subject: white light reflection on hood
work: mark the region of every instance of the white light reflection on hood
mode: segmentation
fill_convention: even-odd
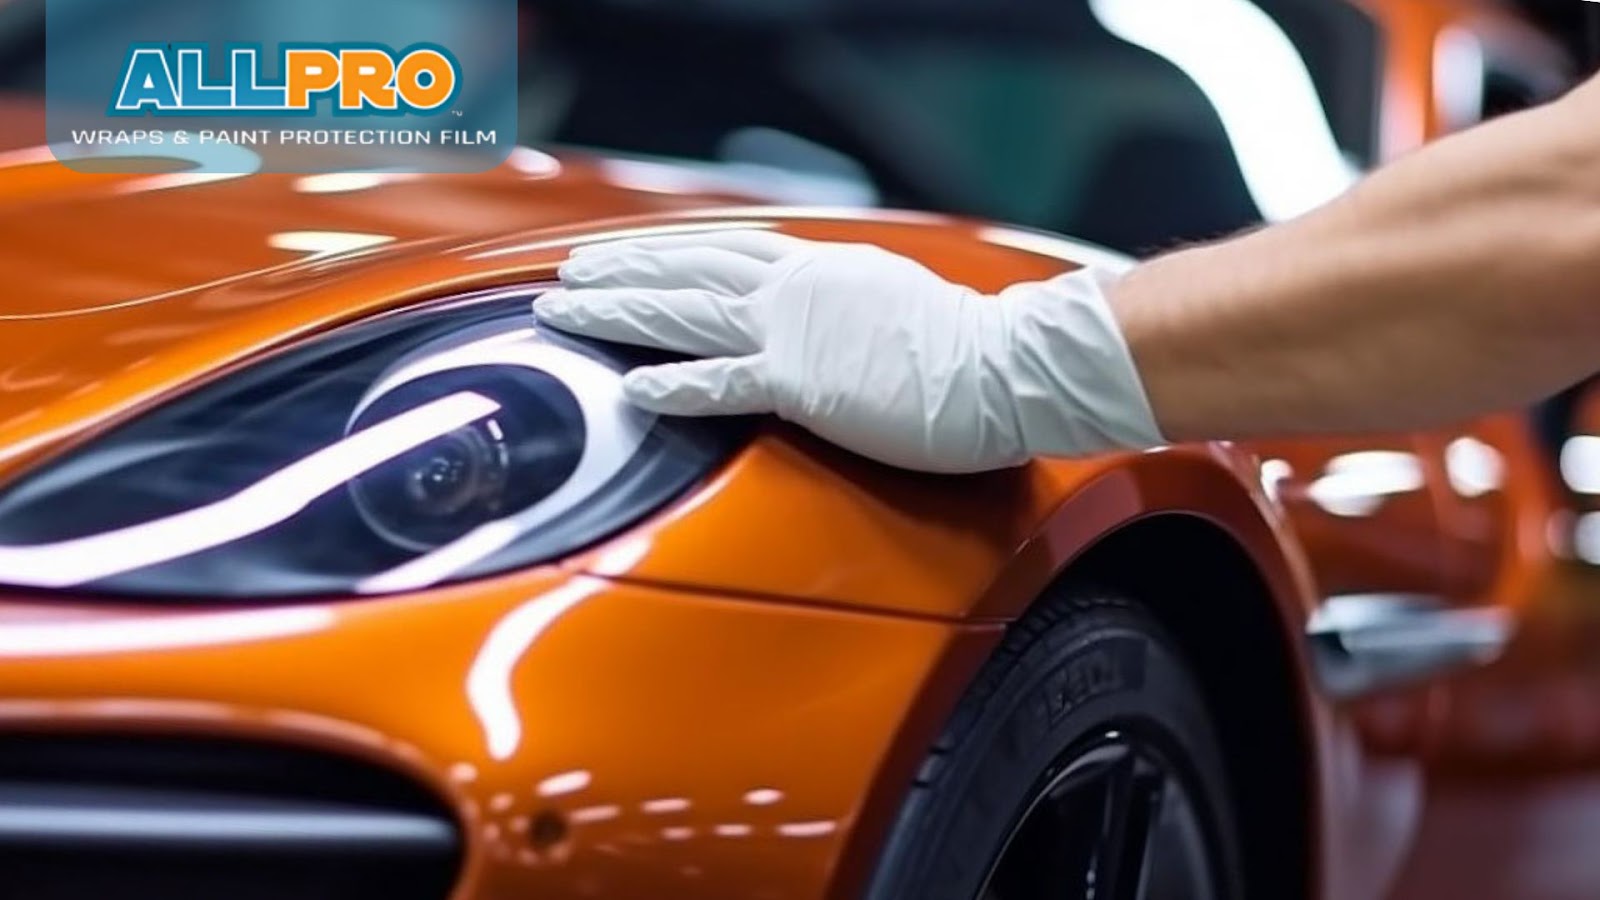
[[[276,233],[268,237],[268,244],[276,249],[305,254],[314,259],[362,250],[394,241],[392,236],[339,231],[293,231]]]
[[[1071,262],[1117,274],[1124,274],[1137,263],[1131,256],[1087,242],[1043,232],[1000,226],[984,226],[977,229],[978,238],[984,242]]]
[[[568,235],[479,251],[467,258],[479,260],[526,253],[542,250],[673,235],[717,232],[731,230],[769,229],[774,227],[774,223],[766,221],[747,220],[733,221],[696,222],[620,228],[605,231]]]
[[[542,633],[568,611],[603,588],[606,582],[593,578],[578,577],[548,592],[532,598],[503,617],[490,632],[476,656],[469,671],[466,686],[469,703],[484,732],[490,756],[496,760],[507,760],[516,752],[523,735],[522,723],[512,691],[512,679],[515,667]]]

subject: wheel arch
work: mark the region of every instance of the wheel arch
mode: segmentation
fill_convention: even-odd
[[[993,579],[968,613],[969,628],[989,630],[1022,616],[1057,584],[1080,584],[1119,593],[1144,604],[1175,637],[1196,668],[1208,703],[1226,711],[1218,720],[1231,783],[1248,791],[1239,807],[1247,871],[1260,896],[1323,896],[1328,852],[1326,810],[1330,716],[1313,689],[1303,630],[1316,601],[1308,568],[1280,509],[1262,492],[1255,458],[1223,445],[1209,445],[1082,462],[1040,463],[1060,474],[1061,502]],[[988,658],[996,632],[948,663],[936,683],[930,683],[900,741],[903,752],[886,761],[879,791],[864,804],[862,826],[840,865],[837,897],[858,897],[876,863],[907,785],[962,692],[961,686]],[[1287,828],[1298,828],[1293,855],[1283,853]],[[1254,645],[1266,648],[1260,653],[1240,652]]]
[[[1307,562],[1280,508],[1263,493],[1254,457],[1221,444],[1139,455],[1107,469],[1075,490],[1000,576],[979,607],[984,614],[1007,620],[1020,616],[1052,586],[1066,582],[1115,591],[1144,604],[1173,635],[1196,671],[1220,732],[1242,825],[1247,869],[1261,896],[1317,896],[1323,876],[1326,715],[1314,688],[1303,631],[1317,600]],[[1285,828],[1298,828],[1293,859],[1283,854]]]
[[[1231,534],[1214,522],[1189,513],[1170,512],[1145,516],[1109,534],[1086,551],[1060,576],[1063,582],[1085,584],[1131,598],[1148,610],[1171,634],[1197,675],[1221,742],[1238,815],[1245,868],[1255,896],[1309,896],[1318,867],[1318,776],[1316,742],[1298,685],[1305,684],[1289,645],[1278,637],[1270,590],[1251,557]],[[1152,542],[1173,548],[1162,566],[1153,566],[1142,560],[1140,549]]]

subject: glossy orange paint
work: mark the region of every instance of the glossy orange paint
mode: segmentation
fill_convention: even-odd
[[[1512,412],[1421,435],[1412,447],[1432,470],[1446,461],[1451,444],[1466,437],[1494,450],[1501,467],[1501,488],[1481,493],[1449,489],[1448,466],[1433,504],[1440,527],[1441,570],[1434,574],[1448,594],[1462,600],[1519,606],[1519,631],[1503,660],[1488,668],[1425,689],[1398,691],[1351,707],[1369,760],[1411,767],[1410,781],[1427,786],[1418,834],[1390,896],[1395,900],[1428,900],[1467,893],[1486,899],[1589,895],[1595,871],[1592,855],[1580,840],[1568,848],[1556,835],[1583,833],[1575,818],[1549,807],[1549,796],[1578,797],[1600,756],[1600,698],[1594,689],[1600,636],[1593,604],[1594,577],[1564,565],[1570,518],[1547,451],[1534,440],[1526,415]],[[1558,84],[1571,69],[1561,50],[1502,4],[1481,0],[1352,0],[1373,14],[1383,27],[1387,54],[1381,115],[1384,157],[1399,156],[1472,120],[1453,120],[1440,102],[1436,52],[1446,34],[1469,35],[1486,54],[1503,57]],[[1495,797],[1492,803],[1461,804],[1459,795]],[[1313,553],[1320,573],[1327,560]],[[1547,881],[1550,869],[1564,874]]]
[[[545,570],[393,600],[206,613],[171,613],[13,599],[0,606],[0,728],[202,733],[292,741],[351,754],[409,773],[446,799],[464,826],[467,857],[456,897],[480,898],[689,895],[708,898],[825,897],[884,765],[904,733],[927,730],[930,704],[956,690],[990,646],[999,625],[966,625],[742,601],[617,583]],[[567,826],[559,840],[541,842],[528,833],[530,820],[554,814]]]
[[[1449,578],[1444,566],[1443,526],[1434,489],[1443,474],[1429,469],[1423,450],[1423,437],[1412,433],[1308,440],[1251,442],[1251,447],[1264,458],[1267,475],[1308,552],[1320,592],[1325,595],[1377,592],[1445,593]]]
[[[1500,465],[1500,488],[1482,492],[1451,489],[1447,465],[1433,504],[1441,527],[1441,580],[1449,595],[1471,602],[1494,602],[1519,607],[1519,631],[1505,658],[1494,666],[1425,689],[1397,692],[1351,707],[1367,749],[1381,759],[1426,761],[1429,799],[1420,831],[1489,837],[1485,842],[1422,840],[1411,854],[1392,897],[1421,900],[1460,895],[1465,870],[1477,897],[1544,897],[1531,875],[1547,865],[1566,871],[1568,883],[1581,883],[1594,866],[1585,852],[1563,857],[1550,836],[1572,828],[1570,819],[1541,821],[1524,807],[1538,807],[1538,783],[1517,780],[1528,775],[1590,771],[1600,757],[1600,703],[1594,690],[1594,662],[1600,639],[1592,606],[1593,579],[1563,565],[1569,515],[1547,451],[1534,439],[1527,416],[1519,412],[1489,417],[1419,436],[1415,449],[1431,468],[1444,464],[1457,440],[1480,442]],[[1502,56],[1557,83],[1571,66],[1558,48],[1502,4],[1472,0],[1354,0],[1382,23],[1387,51],[1382,118],[1385,157],[1398,156],[1473,121],[1452,119],[1441,103],[1437,50],[1446,34],[1468,35],[1489,55]],[[1496,804],[1475,806],[1464,815],[1437,801],[1460,791],[1496,791]],[[1462,867],[1462,853],[1481,857],[1482,866]]]
[[[929,742],[1004,626],[1085,549],[1119,526],[1160,512],[1202,516],[1230,534],[1258,565],[1300,676],[1307,728],[1319,748],[1336,724],[1312,690],[1298,636],[1317,596],[1299,547],[1248,454],[1224,445],[1195,446],[948,480],[895,472],[774,425],[714,479],[641,527],[566,562],[479,583],[385,598],[203,613],[14,593],[0,595],[0,730],[164,730],[273,739],[340,749],[409,773],[451,801],[466,828],[467,858],[458,900],[522,896],[649,896],[667,884],[698,897],[851,897],[864,882],[888,824]],[[914,256],[949,277],[986,290],[1063,271],[1098,251],[1057,239],[936,216],[731,207],[718,195],[644,193],[606,182],[603,166],[519,150],[511,165],[485,175],[414,178],[261,176],[199,183],[173,176],[79,176],[19,155],[0,171],[0,253],[11,277],[0,334],[0,478],[9,478],[184,389],[341,324],[483,287],[547,282],[572,244],[645,231],[762,226],[814,238],[867,241]],[[543,811],[564,816],[567,836],[551,847],[530,843],[525,829]],[[1312,793],[1336,792],[1342,773],[1318,766]],[[117,240],[62,240],[95,232]]]
[[[1517,411],[1437,430],[1422,437],[1423,456],[1449,471],[1449,451],[1490,449],[1501,487],[1488,491],[1457,487],[1438,495],[1448,592],[1456,597],[1519,605],[1538,595],[1555,564],[1559,542],[1551,538],[1565,511],[1546,449],[1537,442],[1527,415]],[[1560,48],[1502,4],[1483,0],[1354,0],[1382,23],[1387,51],[1383,113],[1386,157],[1401,155],[1430,140],[1475,123],[1476,119],[1453,120],[1445,102],[1450,77],[1471,74],[1441,70],[1442,45],[1465,36],[1476,46],[1486,65],[1504,64],[1558,83],[1571,67]],[[1449,487],[1453,480],[1447,477],[1435,483]]]
[[[179,387],[217,374],[317,330],[403,305],[479,287],[547,281],[572,244],[638,229],[777,227],[802,236],[872,242],[920,259],[948,277],[985,290],[1066,270],[1069,262],[980,240],[980,226],[933,216],[891,213],[861,221],[749,207],[598,221],[579,227],[558,226],[493,240],[419,241],[405,232],[372,249],[330,258],[272,263],[274,238],[288,228],[273,217],[251,217],[232,233],[219,233],[193,288],[172,288],[166,280],[145,286],[155,292],[132,300],[103,297],[74,298],[70,309],[58,282],[49,308],[51,278],[20,284],[23,295],[40,297],[38,311],[20,314],[0,328],[0,354],[14,361],[3,375],[11,389],[0,397],[0,466],[20,467],[25,460],[86,438]],[[1210,470],[1221,489],[1251,496],[1226,450],[1199,448],[1104,462],[1049,462],[1019,472],[952,480],[897,473],[808,441],[804,453],[786,453],[761,441],[731,473],[683,526],[706,529],[682,538],[683,549],[649,554],[638,563],[639,576],[668,583],[689,582],[757,594],[801,596],[938,616],[1016,614],[1018,599],[976,601],[997,565],[1012,560],[1065,497],[1109,468],[1135,473],[1185,470],[1176,482],[1190,483],[1193,469]],[[199,228],[213,227],[206,204],[187,205],[184,190],[220,193],[254,209],[283,204],[285,176],[255,176],[206,186],[165,189],[173,206],[145,206],[146,232],[180,232],[187,216],[201,210]],[[778,517],[773,525],[791,541],[765,541],[748,578],[722,554],[716,566],[684,565],[711,532],[748,533],[764,508],[806,509],[809,502],[819,506],[806,516]],[[650,211],[658,198],[585,182],[593,173],[580,166],[540,185],[539,201],[520,204],[543,212],[543,187],[555,188],[557,214],[584,219],[566,196],[594,195],[594,216],[615,210],[619,198],[630,197]],[[1118,497],[1124,519],[1160,508],[1144,498],[1161,489],[1135,485]],[[30,248],[37,264],[115,272],[107,259],[49,260],[42,245]],[[325,213],[293,230],[350,233],[354,223]],[[36,209],[25,221],[48,229],[52,215],[96,215],[98,210],[65,203],[66,210]],[[152,259],[153,278],[171,279],[164,262],[151,253],[122,255],[116,262]],[[484,195],[504,205],[513,181],[493,173],[478,180],[504,183]],[[372,193],[395,191],[390,203],[406,206],[414,181],[372,189]],[[839,550],[870,547],[859,570],[840,565]],[[795,540],[791,518],[820,523],[816,538]],[[933,508],[949,483],[966,499],[941,511]],[[973,519],[990,523],[983,533],[958,526]],[[1280,580],[1287,594],[1303,587],[1287,574]],[[867,515],[852,512],[871,491]],[[673,540],[667,515],[659,540]],[[747,525],[729,527],[722,509]],[[782,432],[786,448],[804,438]],[[883,562],[904,556],[904,569]],[[224,276],[224,266],[245,270]]]
[[[1518,411],[1424,432],[1251,444],[1269,463],[1269,474],[1308,553],[1323,594],[1416,591],[1464,604],[1522,605],[1538,594],[1556,561],[1549,535],[1562,507],[1545,451],[1535,438],[1528,417]],[[1558,73],[1563,69],[1558,49],[1497,3],[1475,0],[1353,0],[1377,21],[1383,33],[1381,156],[1387,159],[1407,153],[1463,122],[1451,122],[1436,62],[1449,40],[1468,40],[1485,53]]]
[[[1435,50],[1440,33],[1460,20],[1465,10],[1476,12],[1485,6],[1445,0],[1353,0],[1354,5],[1364,8],[1378,20],[1383,31],[1385,52],[1382,104],[1380,118],[1383,157],[1390,158],[1415,148],[1440,132],[1440,116],[1434,91],[1434,68]]]
[[[1580,453],[1571,459],[1576,483],[1562,484],[1564,474],[1557,462],[1573,438],[1600,435],[1600,392],[1590,383],[1572,399],[1564,434],[1550,434],[1554,446],[1541,448],[1538,461],[1544,496],[1535,502],[1527,491],[1506,501],[1511,508],[1491,518],[1518,523],[1529,546],[1542,546],[1546,560],[1531,566],[1532,552],[1510,567],[1528,573],[1522,593],[1531,598],[1517,638],[1500,664],[1452,681],[1435,704],[1434,726],[1425,743],[1434,768],[1467,785],[1493,778],[1564,777],[1593,772],[1600,759],[1600,691],[1596,691],[1595,661],[1600,658],[1600,636],[1595,617],[1594,531],[1596,504]],[[1473,21],[1493,20],[1482,42],[1496,52],[1512,59],[1523,72],[1545,73],[1546,82],[1577,74],[1563,52],[1506,13],[1493,7],[1480,11]],[[1575,869],[1593,872],[1584,859]]]
[[[841,898],[856,896],[925,747],[1008,621],[1098,539],[1144,516],[1174,512],[1207,518],[1241,544],[1269,587],[1302,694],[1309,739],[1316,896],[1353,899],[1383,877],[1361,852],[1373,833],[1403,844],[1405,824],[1372,829],[1363,802],[1383,787],[1350,752],[1352,722],[1313,691],[1299,636],[1320,595],[1343,590],[1470,590],[1504,575],[1504,565],[1463,578],[1457,570],[1485,557],[1461,549],[1505,543],[1495,524],[1464,532],[1444,503],[1437,435],[1260,445],[1293,468],[1272,499],[1250,449],[1211,444],[1082,461],[1043,461],[1012,472],[948,479],[891,471],[775,425],[708,483],[640,527],[558,565],[405,596],[202,614],[20,594],[0,595],[0,730],[162,731],[263,738],[338,749],[408,773],[451,802],[466,830],[467,859],[455,898],[642,896]],[[0,479],[7,479],[180,391],[344,323],[484,287],[547,282],[570,245],[645,230],[764,226],[811,238],[872,242],[913,256],[948,277],[984,290],[1064,271],[1094,252],[1066,241],[931,215],[731,207],[713,182],[680,192],[630,190],[609,179],[603,161],[560,160],[520,148],[505,168],[474,176],[258,176],[200,183],[180,175],[78,175],[21,148],[0,159],[0,262],[10,278],[0,312]],[[1365,519],[1316,508],[1313,485],[1335,457],[1376,447],[1424,459],[1425,485]],[[566,835],[543,846],[527,834],[541,812],[562,816]]]
[[[1558,47],[1503,4],[1492,0],[1347,0],[1374,16],[1383,32],[1385,54],[1380,124],[1382,157],[1391,158],[1410,151],[1428,141],[1472,122],[1453,121],[1441,101],[1436,69],[1441,39],[1453,31],[1473,37],[1485,48],[1527,58],[1560,71],[1566,64]]]

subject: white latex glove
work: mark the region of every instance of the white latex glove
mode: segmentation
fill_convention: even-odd
[[[559,272],[564,287],[534,300],[536,317],[554,328],[607,340],[657,347],[712,358],[633,370],[624,379],[625,396],[642,408],[668,415],[777,414],[853,451],[892,465],[934,472],[967,472],[1015,466],[1036,455],[1075,456],[1163,443],[1124,340],[1104,299],[1104,277],[1084,269],[1046,282],[1019,284],[991,297],[946,281],[914,261],[869,245],[812,242],[764,231],[729,231],[596,244],[577,248]]]

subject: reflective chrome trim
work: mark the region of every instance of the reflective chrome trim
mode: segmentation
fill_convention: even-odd
[[[1508,611],[1497,608],[1456,609],[1437,597],[1413,594],[1354,594],[1329,597],[1308,622],[1307,638],[1316,674],[1324,692],[1336,698],[1351,698],[1486,664],[1500,657],[1514,633],[1514,620]]]
[[[273,798],[252,798],[176,789],[77,786],[0,782],[0,851],[46,848],[164,848],[189,852],[209,851],[389,853],[447,852],[456,845],[456,836],[450,822],[415,813]]]

